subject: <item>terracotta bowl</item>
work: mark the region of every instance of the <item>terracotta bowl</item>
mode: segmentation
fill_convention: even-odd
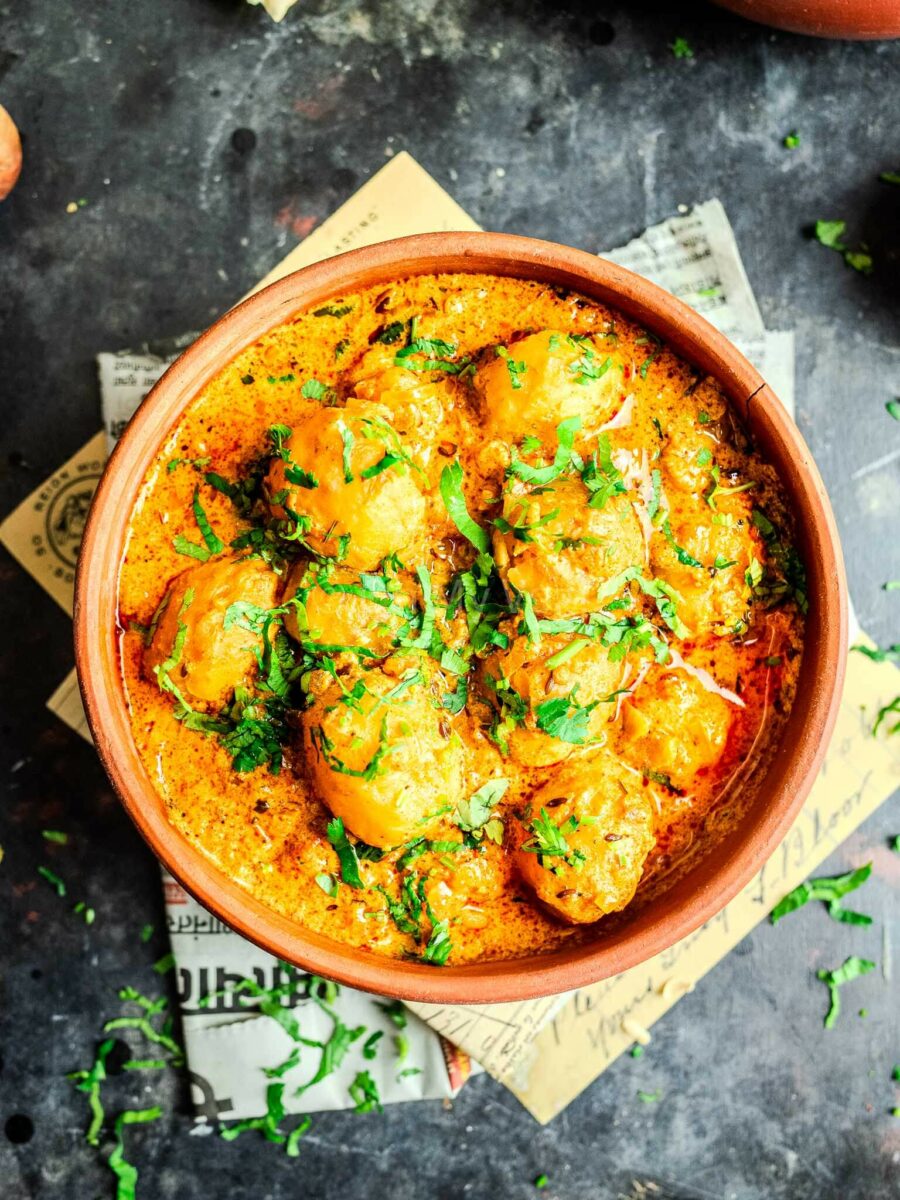
[[[141,405],[111,457],[96,494],[83,539],[76,586],[75,647],[81,690],[97,749],[114,786],[138,828],[164,865],[199,901],[235,930],[286,961],[346,984],[387,995],[432,1002],[475,1003],[517,1000],[570,990],[616,974],[659,953],[715,915],[748,882],[777,847],[814,782],[834,723],[844,673],[847,645],[846,587],[837,532],[822,482],[802,437],[760,375],[723,335],[687,306],[643,278],[591,254],[510,234],[446,233],[409,237],[344,254],[284,278],[235,307],[202,336],[172,365]],[[301,309],[321,305],[333,297],[405,276],[447,271],[492,273],[538,280],[578,291],[620,310],[662,338],[693,364],[717,378],[764,454],[779,471],[797,519],[800,549],[808,569],[810,606],[798,696],[778,750],[757,797],[734,834],[665,892],[612,932],[544,956],[440,969],[413,962],[390,961],[312,933],[260,903],[223,873],[173,828],[133,745],[118,658],[117,579],[131,513],[144,475],[162,442],[198,392],[245,347]]]
[[[787,31],[834,39],[870,40],[900,37],[900,3],[896,0],[714,0],[718,5],[753,21]]]

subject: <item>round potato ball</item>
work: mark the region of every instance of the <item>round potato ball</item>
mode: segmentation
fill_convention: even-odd
[[[395,553],[401,557],[422,552],[427,507],[414,468],[409,462],[385,408],[360,402],[344,408],[322,406],[311,411],[284,443],[284,456],[273,457],[264,483],[272,515],[280,519],[300,518],[308,527],[303,538],[316,553],[341,559],[348,566],[367,571],[375,569],[385,557]]]
[[[531,596],[538,616],[560,618],[588,611],[598,607],[598,588],[627,567],[644,565],[646,552],[641,526],[627,494],[612,495],[601,507],[589,507],[590,494],[579,477],[563,476],[541,489],[515,484],[505,492],[502,516],[504,524],[493,533],[494,556],[505,585]]]
[[[250,616],[227,611],[239,601],[262,611],[275,607],[279,578],[260,558],[222,557],[191,567],[178,576],[171,585],[166,605],[144,656],[144,672],[163,686],[165,676],[188,699],[220,706],[230,699],[236,686],[246,684],[256,667],[255,649],[262,645],[261,633],[247,626],[255,624]]]
[[[517,637],[506,651],[498,651],[486,660],[482,672],[491,701],[499,708],[498,740],[507,744],[510,756],[523,765],[539,767],[552,765],[569,757],[577,746],[597,744],[605,740],[605,727],[615,712],[614,695],[623,677],[624,663],[611,661],[607,648],[595,641],[574,634],[543,636],[539,647],[525,635]]]
[[[560,422],[571,417],[581,417],[583,433],[596,429],[611,417],[624,394],[622,366],[618,358],[589,337],[575,336],[558,331],[544,330],[490,351],[473,378],[485,425],[489,434],[511,442],[520,440],[524,431],[537,437],[549,447],[555,446],[556,429]]]
[[[678,616],[695,638],[711,634],[726,636],[744,631],[751,600],[751,590],[748,580],[754,570],[762,570],[754,555],[754,542],[748,513],[743,517],[734,517],[728,524],[713,524],[713,511],[706,505],[698,505],[693,508],[680,508],[676,517],[664,523],[653,536],[651,544],[651,564],[653,575],[672,587],[678,595],[677,608]],[[732,497],[738,505],[744,497]]]
[[[608,754],[602,753],[564,769],[533,792],[527,813],[514,823],[515,864],[540,901],[562,920],[577,924],[594,922],[609,913],[623,909],[631,902],[642,876],[644,864],[655,843],[653,805],[646,790]]]
[[[633,697],[622,706],[623,755],[641,770],[651,769],[669,781],[674,789],[688,790],[699,772],[715,763],[724,751],[735,707],[722,696],[704,686],[700,680],[682,669],[653,668]]]
[[[287,575],[283,596],[288,607],[283,619],[286,631],[300,643],[315,643],[333,653],[353,653],[360,659],[385,657],[391,652],[395,639],[413,611],[402,584],[392,575],[363,575],[343,567],[300,561],[293,566]]]
[[[447,805],[455,807],[462,795],[462,745],[439,701],[443,686],[410,656],[399,656],[380,666],[354,672],[313,691],[313,702],[303,715],[304,743],[307,767],[317,795],[354,835],[383,850],[398,846],[416,837],[426,836],[438,825]]]

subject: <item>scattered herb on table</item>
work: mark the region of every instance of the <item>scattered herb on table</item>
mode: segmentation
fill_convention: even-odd
[[[900,421],[900,397],[886,402],[885,407],[888,414],[896,421]]]
[[[42,865],[37,868],[38,873],[53,887],[59,897],[65,897],[67,890],[64,882],[54,871]]]
[[[841,1010],[840,988],[850,981],[869,973],[875,969],[875,963],[857,956],[849,956],[839,968],[832,970],[819,970],[816,977],[824,982],[829,989],[830,999],[830,1007],[824,1019],[824,1026],[829,1029],[833,1027],[836,1022]]]
[[[811,901],[821,901],[826,904],[828,913],[835,920],[850,924],[867,925],[872,923],[871,917],[844,909],[841,903],[842,898],[864,884],[871,874],[873,864],[869,863],[861,867],[837,876],[815,878],[804,882],[794,889],[777,904],[769,916],[773,925],[790,913],[804,906]]]
[[[814,229],[815,238],[823,245],[841,254],[846,264],[856,270],[864,274],[871,274],[873,270],[873,261],[865,246],[854,250],[842,240],[846,229],[846,222],[842,220],[817,220]]]
[[[649,1104],[655,1103],[662,1099],[663,1094],[661,1090],[658,1089],[652,1092],[640,1090],[636,1093],[642,1103]]]
[[[64,845],[68,843],[68,834],[64,832],[53,830],[42,830],[42,837],[46,840],[58,844]]]
[[[792,150],[799,147],[801,140],[799,132],[795,130],[784,136],[783,143],[784,147]]]
[[[677,59],[691,59],[695,57],[694,52],[688,40],[678,35],[670,45],[670,49],[673,55]]]

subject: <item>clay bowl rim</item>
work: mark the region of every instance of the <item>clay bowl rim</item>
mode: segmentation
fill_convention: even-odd
[[[233,929],[284,961],[345,984],[387,996],[432,1003],[486,1003],[529,999],[584,987],[653,958],[715,916],[757,872],[784,836],[816,777],[837,713],[848,648],[846,586],[837,532],[823,484],[799,431],[753,366],[703,317],[652,283],[602,258],[565,246],[507,234],[450,232],[412,236],[354,250],[291,274],[246,299],[224,315],[180,356],[145,398],[111,456],[98,487],[86,526],[77,570],[74,618],[76,663],[85,710],[100,758],[125,808],[162,864],[200,903]],[[130,514],[146,470],[187,403],[243,348],[297,312],[369,285],[418,274],[455,271],[482,272],[554,283],[610,304],[668,342],[676,352],[715,376],[780,473],[797,514],[799,539],[809,573],[811,602],[800,688],[787,728],[755,804],[733,834],[632,921],[600,939],[531,958],[441,968],[383,958],[312,933],[265,906],[230,880],[171,826],[133,745],[117,658],[117,578]]]

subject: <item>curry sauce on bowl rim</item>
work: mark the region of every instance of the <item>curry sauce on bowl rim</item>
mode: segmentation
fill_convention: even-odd
[[[347,292],[272,329],[244,350],[191,400],[147,472],[133,513],[118,585],[122,668],[135,744],[172,825],[229,877],[270,908],[311,931],[376,955],[442,966],[523,959],[608,935],[732,835],[761,783],[791,710],[802,660],[805,587],[789,506],[777,474],[759,455],[718,385],[620,312],[579,293],[532,280],[487,274],[416,275]]]

